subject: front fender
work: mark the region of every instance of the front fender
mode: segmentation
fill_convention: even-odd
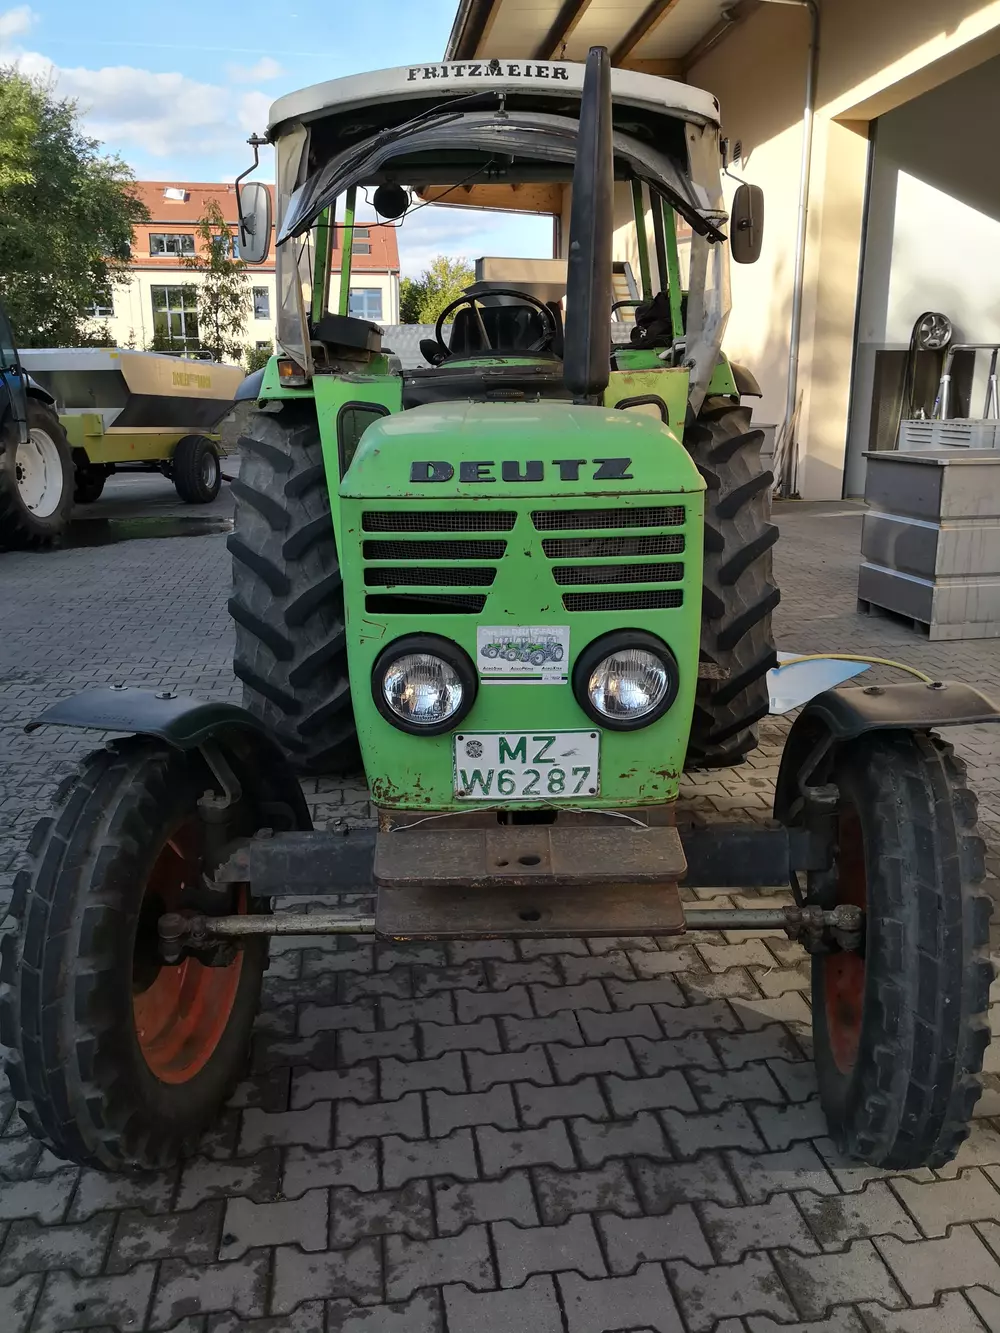
[[[24,727],[27,733],[52,725],[155,737],[184,752],[202,749],[207,743],[219,746],[233,767],[243,786],[253,793],[259,809],[277,801],[288,805],[294,816],[296,829],[308,830],[313,827],[300,784],[284,753],[266,728],[246,710],[228,703],[206,701],[164,690],[157,692],[125,686],[114,686],[90,690],[54,703]]]
[[[928,683],[908,682],[883,686],[841,686],[816,695],[803,709],[792,726],[783,751],[775,792],[774,815],[783,825],[795,820],[793,807],[801,796],[801,784],[811,782],[823,763],[839,745],[865,733],[880,730],[928,731],[937,727],[1000,722],[1000,708],[979,690],[958,681]]]

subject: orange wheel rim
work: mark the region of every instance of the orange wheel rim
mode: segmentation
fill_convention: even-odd
[[[183,1084],[196,1077],[213,1055],[229,1022],[239,986],[243,957],[240,950],[231,964],[223,967],[209,967],[190,957],[173,966],[150,964],[150,950],[155,947],[155,922],[160,914],[178,907],[185,887],[196,883],[201,871],[199,820],[190,820],[176,829],[164,843],[148,879],[143,899],[144,942],[137,941],[137,955],[133,971],[133,1016],[139,1047],[150,1072],[165,1084]],[[236,910],[246,912],[246,891],[241,891]],[[139,965],[140,950],[145,971]]]
[[[850,1073],[856,1061],[861,1032],[865,983],[865,962],[862,953],[845,951],[827,955],[824,961],[824,983],[826,1018],[832,1056],[839,1071],[845,1075]],[[839,816],[838,888],[837,903],[854,905],[866,910],[867,884],[863,838],[859,816],[853,806],[841,810]]]

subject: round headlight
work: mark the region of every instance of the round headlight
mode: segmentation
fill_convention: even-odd
[[[374,702],[382,715],[400,729],[415,734],[431,735],[452,729],[467,715],[475,698],[477,683],[475,671],[467,655],[456,644],[435,635],[410,635],[398,640],[382,652],[373,669],[372,688]]]
[[[619,631],[595,641],[578,658],[574,671],[574,689],[579,703],[591,719],[610,729],[628,730],[650,725],[666,712],[676,697],[679,681],[677,663],[669,648],[655,636],[639,631]]]

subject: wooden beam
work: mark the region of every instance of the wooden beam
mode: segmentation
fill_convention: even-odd
[[[682,61],[686,75],[697,62],[701,59],[723,39],[728,36],[754,14],[761,6],[762,0],[740,0],[729,12],[729,17],[721,20],[687,52]]]
[[[680,0],[651,0],[638,18],[612,52],[611,56],[612,64],[619,66],[631,53],[664,19],[678,4]]]
[[[535,58],[545,60],[557,55],[559,49],[566,41],[580,21],[592,0],[563,0],[556,17],[543,40],[535,51]]]

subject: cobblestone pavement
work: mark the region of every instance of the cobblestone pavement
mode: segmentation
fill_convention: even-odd
[[[971,1333],[1000,1325],[1000,1042],[988,1052],[989,1085],[973,1135],[949,1168],[890,1175],[841,1161],[826,1134],[810,1066],[806,957],[782,936],[712,935],[688,939],[548,940],[374,948],[357,942],[286,938],[274,946],[249,1076],[196,1156],[168,1175],[126,1180],[68,1167],[27,1139],[0,1084],[0,1333],[149,1329],[196,1333],[500,1333]],[[20,732],[42,703],[100,682],[170,685],[216,697],[235,696],[225,606],[229,573],[223,535],[0,556],[0,892],[6,889],[31,827],[58,779],[93,742],[69,731]],[[855,615],[854,581],[860,524],[856,507],[798,505],[781,509],[779,643],[790,650],[878,651],[1000,692],[1000,648],[994,643],[930,644],[905,626]],[[722,809],[766,816],[786,723],[770,723],[750,765],[693,779],[685,795]],[[975,727],[954,735],[978,788],[992,855],[1000,849],[1000,734]],[[358,780],[307,784],[316,819],[368,817],[363,784]],[[175,508],[158,481],[112,485],[103,512],[125,517],[147,491],[158,514]]]

